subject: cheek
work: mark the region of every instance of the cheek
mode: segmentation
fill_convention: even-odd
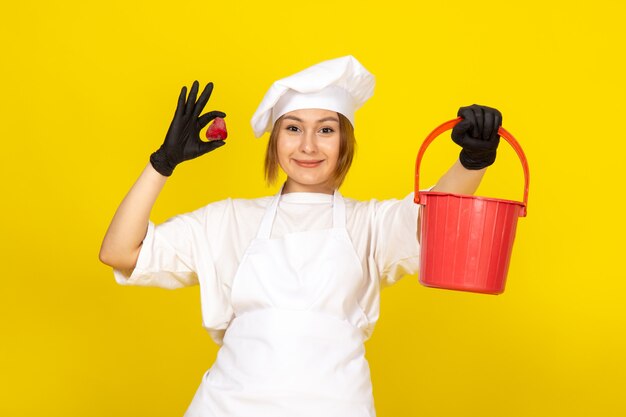
[[[277,145],[276,149],[279,163],[283,166],[289,158],[292,152],[292,145],[290,141],[283,138],[279,137],[277,141]]]
[[[340,142],[338,138],[337,140],[332,142],[333,143],[328,143],[328,146],[326,146],[325,152],[328,157],[332,160],[333,164],[336,164],[338,160],[340,151]]]

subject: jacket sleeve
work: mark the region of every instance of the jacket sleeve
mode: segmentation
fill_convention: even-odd
[[[176,216],[159,225],[149,222],[147,234],[142,244],[136,266],[133,271],[126,271],[114,270],[114,275],[117,282],[122,285],[151,286],[172,289],[195,285],[198,281],[196,260],[194,253],[200,242],[195,242],[202,237],[202,209],[194,212]]]
[[[419,269],[420,249],[417,237],[417,219],[420,207],[413,200],[413,192],[401,200],[387,200],[379,202],[376,208],[373,229],[373,242],[374,258],[382,286],[392,285],[404,276],[417,274]]]

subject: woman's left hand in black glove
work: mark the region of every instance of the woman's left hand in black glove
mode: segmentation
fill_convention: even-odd
[[[479,170],[491,165],[495,162],[497,149],[500,137],[498,134],[498,130],[502,123],[502,115],[497,109],[474,104],[474,105],[460,108],[457,115],[463,119],[453,129],[451,134],[453,141],[463,148],[460,153],[460,161],[466,169],[475,170]]]

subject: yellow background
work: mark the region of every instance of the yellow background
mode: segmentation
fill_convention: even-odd
[[[172,117],[180,88],[196,79],[217,85],[208,108],[226,111],[229,136],[227,147],[177,168],[151,214],[156,223],[224,197],[258,197],[275,191],[264,186],[261,167],[266,139],[254,140],[248,120],[271,82],[322,60],[353,53],[377,78],[376,95],[357,114],[358,155],[342,193],[357,199],[404,197],[412,188],[414,159],[421,141],[434,126],[455,116],[458,106],[480,103],[501,109],[505,126],[523,144],[532,174],[528,217],[520,220],[505,294],[488,296],[424,288],[411,276],[383,292],[381,321],[367,347],[379,416],[626,416],[626,324],[624,256],[624,79],[625,9],[621,1],[444,1],[422,2],[394,1],[156,2],[115,0],[104,2],[10,2],[0,17],[1,52],[1,266],[0,416],[182,416],[217,349],[201,326],[198,287],[174,291],[116,286],[110,269],[98,262],[99,245],[115,209],[162,140]],[[503,143],[497,164],[489,170],[479,194],[521,199],[522,171],[513,152]],[[430,185],[453,163],[459,149],[442,137],[428,152],[423,169],[424,185]]]

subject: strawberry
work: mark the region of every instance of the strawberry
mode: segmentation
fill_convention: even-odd
[[[209,127],[206,132],[207,139],[212,140],[225,140],[227,137],[227,132],[225,122],[223,118],[217,117]]]

